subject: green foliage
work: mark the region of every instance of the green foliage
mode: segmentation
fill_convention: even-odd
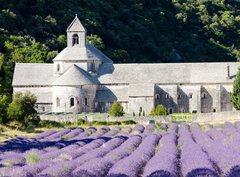
[[[134,111],[133,113],[133,117],[135,117],[136,116]]]
[[[15,62],[51,62],[55,55],[66,46],[66,29],[73,19],[75,14],[78,13],[79,18],[88,31],[88,35],[87,40],[96,46],[102,49],[115,63],[148,62],[201,62],[212,61],[219,62],[240,60],[240,17],[238,9],[240,4],[238,0],[225,1],[221,0],[205,0],[183,1],[179,0],[163,1],[116,1],[108,0],[86,1],[79,1],[73,0],[53,2],[53,1],[40,0],[38,1],[2,1],[0,4],[1,8],[0,13],[0,95],[6,95],[10,98],[12,90],[11,87],[13,71]]]
[[[28,163],[38,163],[40,160],[40,158],[38,154],[34,152],[29,152],[28,154],[27,152],[26,161]]]
[[[8,99],[6,95],[0,95],[0,123],[6,123],[7,119],[7,113],[8,103]]]
[[[171,114],[172,120],[172,122],[192,122],[193,118],[192,119],[192,114],[190,113],[179,113],[177,114]]]
[[[167,113],[167,109],[161,104],[159,104],[156,108],[156,109],[153,108],[150,113],[149,115],[152,116],[165,115],[169,114]]]
[[[120,117],[124,115],[123,107],[122,107],[120,103],[115,101],[112,105],[108,112],[109,114],[110,115],[114,117]]]
[[[141,116],[141,112],[139,111],[138,115]]]
[[[155,111],[155,115],[167,115],[167,109],[161,104],[160,104],[156,107]]]
[[[64,124],[63,123],[50,120],[41,120],[39,123],[38,127],[45,128],[63,128],[64,126]]]
[[[99,36],[91,34],[90,36],[87,36],[87,41],[88,43],[93,45],[99,49],[103,49],[104,47],[103,41],[102,40]]]
[[[27,92],[24,94],[23,94],[19,92],[14,94],[12,103],[9,106],[7,111],[8,117],[10,120],[14,120],[18,121],[22,123],[26,126],[30,124],[31,123],[36,125],[39,123],[39,119],[37,116],[37,112],[34,107],[35,104],[37,100],[36,96],[30,93],[31,92]]]
[[[145,111],[144,112],[143,110],[142,115],[145,116]]]
[[[238,69],[238,71],[235,81],[234,79],[233,89],[231,93],[230,92],[231,100],[231,101],[233,105],[236,110],[240,110],[240,69]]]
[[[120,122],[124,125],[126,125],[137,124],[135,121],[131,120],[127,120]]]
[[[77,125],[82,125],[86,123],[86,121],[84,119],[80,118],[78,118],[77,123]]]

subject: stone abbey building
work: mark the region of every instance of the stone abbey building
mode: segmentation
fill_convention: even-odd
[[[233,110],[229,94],[232,89],[233,82],[240,64],[238,63],[179,63],[157,64],[148,64],[144,63],[140,64],[114,64],[113,61],[92,45],[86,44],[86,31],[77,16],[67,29],[67,47],[58,54],[53,60],[53,64],[27,63],[16,63],[12,85],[15,92],[22,92],[29,91],[37,96],[37,108],[39,112],[106,112],[115,100],[121,103],[126,113],[138,113],[140,107],[147,113],[158,104],[162,104],[167,108],[169,113],[180,112],[199,112],[206,113],[210,112],[229,111]]]

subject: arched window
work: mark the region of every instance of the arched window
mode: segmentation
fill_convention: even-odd
[[[216,109],[214,107],[213,112],[216,112]]]
[[[185,109],[183,107],[181,110],[181,113],[185,113]]]
[[[190,100],[191,99],[193,98],[193,94],[191,92],[189,95]]]
[[[160,99],[160,95],[158,94],[156,94],[155,97],[157,100]]]
[[[42,110],[44,113],[45,111],[45,107],[43,105]]]
[[[169,99],[170,98],[169,94],[166,94],[166,99]]]
[[[59,107],[60,105],[60,100],[57,96],[56,101],[56,106]]]
[[[173,112],[173,108],[169,108],[168,111],[169,114],[172,114]]]
[[[178,99],[181,99],[182,97],[182,95],[180,94],[178,94]]]
[[[206,99],[207,97],[207,93],[205,92],[203,92],[201,96],[203,98],[201,99]]]
[[[84,101],[86,107],[88,104],[88,100],[89,99],[85,98],[85,103]]]
[[[61,71],[60,70],[60,64],[57,64],[57,72]]]
[[[72,38],[73,46],[76,44],[79,44],[79,38],[77,34],[74,34]]]
[[[74,98],[70,98],[70,107],[73,107],[74,105]]]

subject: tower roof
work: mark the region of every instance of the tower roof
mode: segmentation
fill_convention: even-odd
[[[69,68],[66,72],[53,82],[52,85],[57,86],[72,86],[89,85],[94,85],[96,83],[93,77],[88,73],[79,67],[75,64],[73,66]]]
[[[78,47],[79,46],[68,47],[61,51],[53,60],[54,61],[73,61],[90,60],[100,60],[104,63],[112,63],[114,62],[99,50],[93,46],[88,44],[87,43],[86,47],[82,48]]]
[[[74,19],[67,29],[67,32],[77,32],[82,31],[80,32],[85,32],[86,30],[78,18],[77,15],[76,15]]]

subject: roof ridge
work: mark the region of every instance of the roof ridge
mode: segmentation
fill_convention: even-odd
[[[72,30],[74,31],[84,31],[85,33],[86,30],[77,16],[77,14],[72,22],[71,22],[66,31],[68,32],[71,31],[71,29],[74,24],[74,23],[79,22],[77,25],[77,27],[80,29],[76,30]]]

